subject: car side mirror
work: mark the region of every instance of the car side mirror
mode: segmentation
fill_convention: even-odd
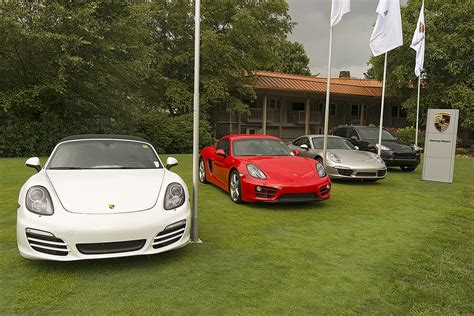
[[[166,163],[166,169],[171,169],[171,167],[178,165],[178,160],[176,158],[172,157],[168,157]]]
[[[309,150],[309,147],[305,144],[303,144],[299,146],[301,148],[305,150]]]
[[[216,151],[216,155],[224,157],[226,157],[226,154],[224,150],[223,149],[219,149]]]
[[[298,156],[300,152],[296,149],[295,149],[292,151],[295,156]]]
[[[26,166],[34,168],[38,173],[41,169],[40,160],[38,157],[30,157],[25,163]]]

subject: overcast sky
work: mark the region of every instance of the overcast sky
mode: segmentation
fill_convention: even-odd
[[[353,77],[363,77],[363,73],[367,71],[367,63],[371,54],[369,41],[376,18],[376,8],[379,0],[351,0],[351,12],[343,16],[341,22],[336,25],[333,30],[332,76],[336,78],[341,70],[350,70]],[[322,77],[326,77],[327,71],[329,36],[329,19],[332,0],[288,0],[291,18],[297,24],[289,38],[293,41],[297,41],[304,45],[310,60],[310,66],[312,74],[318,74]],[[402,4],[406,4],[406,0],[401,0]]]

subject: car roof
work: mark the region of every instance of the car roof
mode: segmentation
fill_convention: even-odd
[[[112,139],[127,140],[143,142],[149,143],[150,142],[145,139],[137,136],[124,135],[114,134],[83,134],[79,135],[74,135],[66,137],[65,137],[58,142],[62,142],[76,140],[84,140],[103,139]]]
[[[304,136],[311,138],[315,137],[320,138],[324,137],[324,135],[320,134],[313,134],[311,135],[305,135],[301,137],[305,137]],[[341,137],[334,135],[328,135],[328,138],[341,138]]]
[[[242,139],[272,139],[281,140],[277,137],[268,135],[258,134],[232,134],[234,135],[229,135],[222,138],[229,138],[233,140]]]

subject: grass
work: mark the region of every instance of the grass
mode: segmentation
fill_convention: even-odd
[[[405,173],[392,169],[384,181],[371,184],[335,182],[333,186],[333,197],[328,201],[306,205],[234,205],[225,193],[212,185],[200,185],[200,234],[203,244],[193,244],[179,250],[152,256],[66,263],[24,260],[19,256],[16,246],[15,228],[17,195],[22,184],[34,171],[23,166],[24,159],[0,159],[0,313],[45,314],[53,313],[202,314],[427,314],[473,314],[474,193],[474,159],[457,159],[455,167],[455,183],[447,184],[420,181],[421,167],[414,173]],[[176,155],[181,164],[174,170],[191,186],[191,155]]]

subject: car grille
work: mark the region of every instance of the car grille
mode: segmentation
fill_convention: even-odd
[[[179,241],[184,234],[186,225],[186,222],[183,222],[183,224],[172,228],[166,229],[157,234],[157,235],[154,239],[153,244],[153,248],[157,249],[160,248],[167,246],[176,242]]]
[[[351,176],[353,171],[350,169],[337,169],[338,173],[341,175],[347,176]]]
[[[387,171],[385,170],[378,170],[377,172],[377,176],[380,177],[385,176]]]
[[[88,255],[109,254],[127,252],[140,250],[146,244],[146,239],[139,239],[141,240],[136,240],[113,242],[89,243],[75,244],[80,253]]]
[[[53,255],[62,256],[66,256],[70,250],[66,243],[62,240],[53,236],[49,236],[37,234],[29,232],[26,232],[28,242],[32,249],[39,252],[48,254]]]
[[[317,197],[315,193],[298,193],[296,194],[286,194],[282,195],[279,199],[280,202],[303,202],[316,201]]]
[[[356,176],[361,177],[374,177],[376,176],[376,172],[358,172],[356,175]]]
[[[278,191],[279,190],[274,188],[261,186],[261,191],[257,191],[255,188],[255,193],[256,197],[263,198],[273,198],[276,194]]]
[[[394,159],[414,160],[417,159],[415,153],[394,153],[393,158]]]

